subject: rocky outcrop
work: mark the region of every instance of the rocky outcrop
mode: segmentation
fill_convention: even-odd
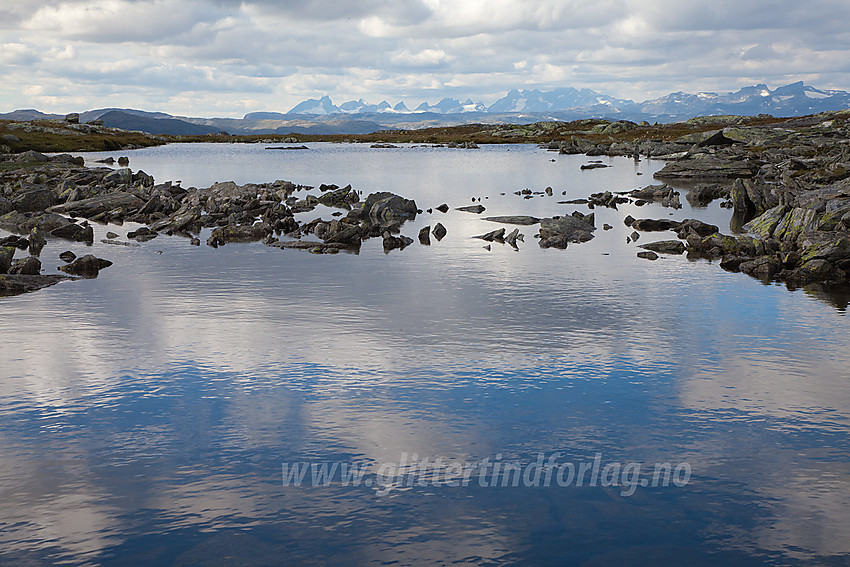
[[[591,240],[595,229],[594,214],[584,215],[577,211],[570,216],[559,216],[540,220],[539,243],[540,248],[554,248],[565,249],[569,243],[579,243]]]

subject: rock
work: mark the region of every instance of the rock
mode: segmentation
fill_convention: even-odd
[[[43,211],[58,203],[58,198],[55,192],[45,187],[35,187],[17,195],[11,200],[14,209],[22,213]]]
[[[400,223],[415,218],[418,211],[415,201],[387,192],[372,193],[366,198],[362,209],[373,223],[379,225]]]
[[[663,241],[659,241],[643,244],[638,247],[658,253],[675,254],[683,254],[685,251],[685,245],[681,241],[675,240],[667,240]]]
[[[78,242],[83,242],[92,243],[94,240],[94,234],[92,226],[83,226],[72,223],[69,223],[51,231],[50,234],[55,237]]]
[[[580,166],[581,171],[582,170],[590,170],[603,168],[607,168],[608,166],[604,164],[600,163],[591,163],[589,164],[584,164]]]
[[[637,257],[647,259],[652,261],[657,260],[659,256],[654,252],[650,250],[645,250],[647,251],[642,251],[637,253]]]
[[[8,274],[27,275],[40,275],[42,265],[39,259],[33,256],[28,256],[27,258],[15,261],[9,269]]]
[[[262,240],[267,235],[272,233],[273,229],[268,225],[263,222],[258,224],[249,226],[239,225],[228,225],[216,228],[212,231],[210,236],[207,240],[208,245],[215,248],[233,242],[254,242]]]
[[[687,193],[686,198],[691,205],[700,207],[705,206],[717,199],[721,198],[725,195],[726,191],[721,185],[701,185],[691,188]]]
[[[630,236],[631,241],[637,242],[636,241],[640,238],[640,234],[638,232],[634,231],[633,231]]]
[[[157,237],[158,235],[156,231],[154,231],[147,227],[141,227],[134,231],[128,232],[127,237],[129,239],[133,239],[139,242],[145,242],[153,239]]]
[[[56,284],[61,281],[71,279],[67,276],[61,275],[12,275],[0,274],[0,295],[15,295],[39,290]]]
[[[59,267],[58,269],[69,274],[87,277],[96,277],[101,269],[111,266],[112,262],[104,259],[100,259],[90,254],[88,254],[76,259],[70,263]]]
[[[668,219],[638,219],[632,223],[631,227],[637,230],[645,232],[659,231],[672,230],[678,227],[679,223]]]
[[[382,236],[383,240],[383,246],[385,253],[395,249],[403,249],[414,241],[410,238],[406,237],[402,235],[397,237],[392,235],[388,232],[384,232]]]
[[[192,237],[190,241],[190,245],[195,246],[200,246],[200,239],[196,237]]]
[[[443,213],[447,213],[449,209],[449,207],[448,205],[444,203],[434,208],[437,210]]]
[[[475,238],[482,239],[489,242],[496,241],[503,242],[506,229],[504,228],[500,228],[487,233],[483,235],[476,236]]]
[[[355,190],[352,190],[351,185],[349,185],[343,188],[329,191],[324,193],[318,198],[318,202],[326,206],[346,209],[351,210],[351,204],[359,202],[359,196]]]
[[[123,156],[118,158],[117,162],[119,166],[124,167],[130,166],[129,165],[129,158],[125,156]]]
[[[447,232],[446,228],[440,223],[437,223],[433,229],[432,233],[439,242],[446,236]]]
[[[687,219],[681,221],[675,229],[677,235],[680,239],[684,239],[691,234],[695,234],[701,237],[707,236],[719,232],[719,228],[717,226],[706,223],[697,219]]]
[[[0,217],[0,228],[18,234],[26,234],[36,227],[46,232],[49,232],[57,228],[70,224],[68,219],[60,215],[54,213],[34,214],[26,214],[15,211],[9,213]]]
[[[133,194],[119,191],[101,194],[94,197],[72,202],[57,205],[49,209],[53,212],[91,219],[102,214],[115,211],[119,216],[129,215],[139,209],[146,204]]]
[[[628,215],[624,218],[624,222],[625,226],[631,227],[635,221],[637,219],[634,219],[631,215]]]
[[[357,248],[361,245],[362,239],[362,234],[360,226],[348,223],[342,220],[335,219],[328,223],[320,236],[317,234],[322,239],[324,243],[335,243],[342,244]]]
[[[65,121],[72,124],[78,124],[80,119],[80,115],[77,113],[70,113],[65,116]]]
[[[777,206],[766,211],[759,216],[748,222],[742,226],[743,230],[758,238],[764,239],[772,237],[774,231],[787,212],[787,208],[783,206]]]
[[[35,151],[29,150],[19,154],[15,157],[14,161],[20,163],[27,163],[46,162],[51,161],[49,157],[41,153]]]
[[[59,254],[59,258],[64,261],[64,262],[69,263],[75,260],[76,256],[73,252],[69,251],[66,251]]]
[[[0,274],[7,274],[12,264],[13,259],[17,248],[10,246],[0,246]]]
[[[613,226],[609,224],[605,223],[604,225],[603,223],[603,230],[607,231],[613,229]]]
[[[773,256],[761,256],[752,260],[740,263],[739,267],[740,271],[764,281],[768,281],[772,279],[775,274],[779,271],[781,267],[778,259]]]
[[[474,213],[479,214],[486,210],[484,206],[479,204],[480,205],[475,205],[456,208],[455,210]]]
[[[39,256],[41,251],[47,243],[47,241],[42,235],[41,231],[38,227],[34,227],[31,232],[29,239],[29,251],[32,256]]]
[[[119,237],[119,235],[118,234],[111,231],[108,231],[106,234],[106,238],[109,239],[115,239]]]
[[[505,236],[505,242],[514,248],[518,250],[517,244],[516,244],[518,240],[524,240],[524,234],[520,233],[518,228],[516,228]]]
[[[593,215],[586,215],[576,212],[572,216],[556,217],[541,220],[539,247],[544,248],[553,247],[563,249],[567,247],[568,243],[576,243],[585,242],[593,238],[593,232],[596,228],[593,224]]]
[[[431,245],[430,238],[430,226],[425,226],[419,231],[418,235],[418,239],[421,244],[426,245]]]
[[[5,215],[14,210],[15,208],[11,201],[0,195],[0,215]]]
[[[678,161],[669,162],[658,172],[654,174],[654,178],[663,179],[731,179],[752,177],[757,173],[758,167],[745,160],[738,160],[726,159],[708,154],[701,153]]]
[[[541,219],[531,216],[518,215],[514,216],[506,216],[486,217],[482,220],[504,224],[525,225],[531,225],[539,223]]]

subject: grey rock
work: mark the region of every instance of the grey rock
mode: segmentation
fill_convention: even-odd
[[[686,250],[684,243],[678,240],[666,240],[664,241],[658,241],[640,245],[639,247],[644,249],[659,253],[674,254],[683,254]]]
[[[59,267],[58,269],[69,274],[87,277],[96,277],[101,269],[111,266],[112,262],[108,260],[98,258],[90,254],[88,254],[76,259],[70,263]]]

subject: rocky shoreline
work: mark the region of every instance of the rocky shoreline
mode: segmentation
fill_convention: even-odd
[[[635,231],[627,240],[638,240],[641,232],[673,231],[677,239],[643,244],[639,256],[655,260],[659,254],[687,254],[689,258],[716,261],[726,270],[741,271],[764,281],[784,281],[793,287],[813,283],[842,286],[850,281],[850,133],[847,112],[758,126],[727,126],[669,140],[640,140],[590,143],[574,137],[544,144],[551,152],[646,157],[668,161],[654,177],[669,183],[630,191],[597,193],[584,199],[563,202],[592,208],[655,202],[674,209],[681,208],[680,189],[692,204],[705,205],[717,199],[734,212],[729,234],[698,220],[624,219]],[[270,246],[321,253],[356,252],[367,238],[381,238],[384,251],[402,250],[415,240],[400,233],[403,225],[423,212],[414,201],[386,191],[363,196],[349,186],[322,185],[316,189],[285,181],[257,184],[216,183],[206,189],[186,188],[171,182],[157,184],[149,174],[127,168],[85,167],[83,160],[66,154],[50,157],[31,151],[0,156],[0,228],[13,234],[0,242],[0,293],[19,293],[40,289],[73,276],[94,277],[111,262],[88,255],[78,259],[63,255],[68,263],[59,269],[71,275],[42,274],[39,256],[48,238],[91,244],[95,235],[90,223],[139,223],[142,227],[127,234],[128,239],[143,243],[162,234],[185,236],[198,246],[201,229],[211,229],[206,244],[215,248],[233,242],[261,242]],[[527,216],[483,218],[490,222],[539,226],[538,243],[541,248],[562,248],[594,238],[595,214],[576,212],[541,219]],[[524,235],[501,227],[478,237],[487,242],[506,242],[515,248]],[[445,228],[438,223],[419,229],[418,240],[423,246],[447,236]],[[297,220],[295,214],[312,211],[318,204],[337,209],[332,219]],[[476,215],[487,210],[480,202],[457,209]],[[630,124],[616,126],[612,131],[635,131]],[[536,194],[528,189],[519,196],[532,199]],[[444,213],[450,208],[444,203],[434,209]],[[107,243],[128,245],[108,236]],[[15,258],[24,249],[29,255]],[[553,196],[549,188],[542,195]]]

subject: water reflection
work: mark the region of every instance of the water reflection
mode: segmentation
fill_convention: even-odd
[[[2,366],[0,392],[0,562],[22,563],[223,565],[227,564],[322,563],[609,564],[613,561],[745,565],[847,555],[848,437],[848,338],[846,318],[825,303],[701,263],[667,259],[652,264],[635,258],[620,218],[634,209],[597,210],[597,222],[615,226],[588,243],[561,251],[538,249],[529,229],[520,253],[499,246],[487,253],[473,237],[488,223],[464,212],[421,217],[411,231],[438,218],[450,231],[444,242],[384,255],[379,243],[367,242],[359,256],[319,256],[252,245],[193,248],[183,239],[162,237],[136,250],[96,244],[91,251],[116,263],[97,278],[3,300]],[[237,153],[230,176],[241,182],[285,177],[297,182],[357,181],[368,191],[391,187],[425,205],[465,203],[480,193],[493,214],[553,214],[551,201],[518,199],[508,187],[555,185],[573,196],[640,185],[655,166],[616,161],[608,177],[576,176],[578,162],[548,163],[549,155],[532,149],[424,154],[424,167],[408,154],[329,148],[319,174],[313,159],[286,161],[287,173],[257,169],[265,158]],[[501,453],[507,461],[532,462],[540,452],[579,462],[601,452],[607,461],[690,462],[695,474],[687,487],[642,488],[626,499],[614,487],[484,488],[414,487],[379,497],[374,487],[282,487],[281,462],[347,461],[377,468],[406,454],[472,462]],[[132,154],[132,164],[165,179],[155,160],[164,159],[164,170],[202,148],[180,147]],[[188,183],[204,185],[204,167],[180,173]],[[665,217],[669,211],[649,205],[639,215]],[[50,243],[42,257],[55,259],[61,245]],[[497,179],[475,168],[499,167]],[[134,227],[107,227],[123,235]]]

